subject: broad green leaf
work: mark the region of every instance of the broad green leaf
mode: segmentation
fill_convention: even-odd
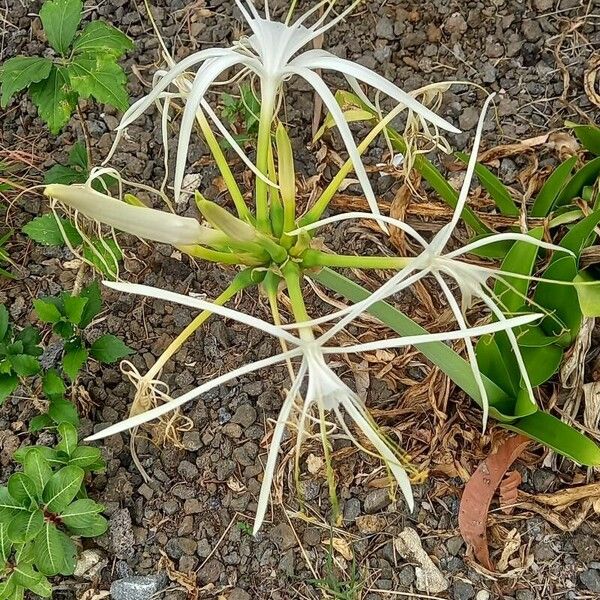
[[[12,458],[17,462],[23,464],[28,454],[33,451],[40,452],[52,467],[63,465],[64,461],[57,460],[56,451],[52,448],[45,446],[38,445],[36,446],[23,446],[15,451]]]
[[[108,528],[108,522],[104,516],[97,514],[93,514],[85,517],[74,519],[69,518],[62,520],[71,533],[77,536],[88,538],[97,537],[104,534]],[[81,526],[69,524],[73,521],[81,524]]]
[[[54,397],[62,397],[65,392],[65,386],[63,381],[56,370],[52,369],[44,373],[42,388],[45,395],[50,399]]]
[[[571,250],[576,256],[578,260],[581,253],[591,242],[591,237],[596,238],[595,229],[600,222],[600,209],[598,209],[574,225],[563,238],[560,243],[561,247]]]
[[[88,352],[85,348],[82,347],[70,350],[63,355],[63,368],[68,377],[73,381],[75,380],[80,370],[86,362],[88,358]]]
[[[4,304],[0,305],[0,342],[4,339],[8,331],[9,319],[9,314]]]
[[[54,424],[60,424],[67,423],[76,426],[79,424],[79,415],[76,406],[71,402],[63,398],[57,398],[52,400],[48,409],[48,414]]]
[[[600,175],[600,156],[589,162],[573,175],[571,179],[561,192],[556,201],[556,206],[559,206],[570,203],[575,198],[580,197],[585,187],[594,184]]]
[[[522,434],[552,449],[558,453],[571,459],[579,464],[589,466],[600,466],[600,448],[591,440],[570,426],[551,415],[541,411],[539,411],[515,422],[500,424],[505,428]]]
[[[531,217],[546,217],[551,211],[559,195],[570,180],[572,171],[577,161],[577,157],[575,156],[563,162],[552,174],[546,181],[536,197],[530,212]]]
[[[22,506],[29,508],[37,505],[39,496],[35,481],[24,473],[18,472],[20,473],[15,473],[9,477],[7,485],[9,494]]]
[[[28,589],[36,583],[43,576],[35,570],[31,565],[23,565],[19,564],[15,566],[13,573],[14,573],[15,581],[20,585]]]
[[[37,496],[41,497],[42,492],[50,478],[52,474],[52,469],[49,463],[41,451],[34,447],[23,457],[23,471],[34,483],[38,493]]]
[[[536,387],[548,381],[556,372],[560,365],[563,354],[563,350],[558,344],[552,344],[542,347],[520,347],[521,352],[530,380],[532,386]]]
[[[100,449],[88,446],[79,446],[71,453],[68,464],[78,466],[86,470],[95,470],[104,468],[104,463]]]
[[[14,543],[25,543],[34,539],[38,534],[42,528],[44,523],[44,517],[43,512],[37,508],[30,512],[19,512],[12,518],[8,526],[7,533],[10,540]]]
[[[74,466],[65,466],[52,475],[45,487],[42,496],[48,511],[55,513],[59,513],[71,503],[76,496],[84,477],[84,472],[81,468]]]
[[[17,387],[19,382],[17,376],[13,374],[8,374],[0,373],[0,405],[5,401],[7,397],[13,393]]]
[[[0,107],[5,108],[14,94],[28,87],[33,83],[39,82],[45,79],[49,76],[52,66],[51,60],[43,57],[35,57],[17,56],[6,61],[2,66],[0,70],[0,81],[2,90],[2,94],[0,102]]]
[[[515,398],[518,393],[520,377],[518,369],[514,369],[515,365],[509,362],[511,355],[504,357],[498,345],[498,336],[493,336],[487,335],[480,338],[476,345],[476,354],[478,366],[481,372],[502,389],[511,397]]]
[[[87,178],[87,174],[65,165],[53,165],[44,175],[44,182],[46,185],[55,183],[67,185],[75,183],[84,183]]]
[[[90,54],[103,53],[112,54],[115,58],[119,58],[127,51],[133,48],[133,43],[128,37],[116,28],[102,21],[91,21],[83,30],[76,39],[73,45],[73,49],[75,53],[84,53],[89,52]]]
[[[575,284],[582,284],[580,285],[574,285],[577,293],[582,314],[587,317],[600,317],[600,281],[594,278],[591,274],[586,271],[580,271],[574,279]]]
[[[35,241],[44,245],[53,246],[63,246],[65,242],[57,220],[53,213],[50,213],[36,218],[26,224],[22,229],[23,232]],[[83,240],[71,222],[61,217],[59,221],[72,247],[76,247],[81,245]]]
[[[129,102],[126,87],[127,79],[123,70],[115,61],[111,55],[101,54],[94,55],[86,54],[76,55],[72,62],[67,66],[71,85],[83,98],[92,97],[99,102],[111,105],[123,111],[128,108]]]
[[[564,123],[571,127],[579,140],[584,147],[586,149],[593,154],[600,155],[600,128],[595,125],[581,125],[569,122]]]
[[[31,85],[30,90],[31,97],[38,110],[39,115],[47,124],[51,132],[55,135],[67,124],[77,104],[77,97],[71,88],[69,79],[68,70],[64,67],[54,65],[49,75],[45,80]]]
[[[39,298],[34,300],[33,304],[38,317],[42,322],[51,323],[58,323],[62,317],[62,314],[55,304],[47,299],[41,299]]]
[[[78,439],[77,429],[72,425],[67,423],[63,423],[58,426],[58,432],[60,439],[56,446],[57,451],[65,452],[69,457],[77,447]]]
[[[475,173],[480,182],[492,198],[500,212],[504,215],[511,216],[518,216],[520,211],[506,187],[489,169],[482,164],[477,163],[475,167]],[[469,156],[461,152],[457,153],[458,158],[466,164],[469,162]]]
[[[24,588],[17,583],[15,576],[12,572],[4,582],[0,583],[0,600],[23,600],[24,596]]]
[[[33,356],[38,356],[43,353],[43,349],[38,345],[41,340],[41,336],[38,330],[32,326],[28,326],[24,328],[17,334],[16,339],[22,343],[23,349],[23,353]]]
[[[76,326],[71,323],[67,320],[61,320],[53,325],[53,331],[65,340],[69,340],[75,336]],[[69,351],[72,348],[67,348],[65,343],[65,352]],[[81,344],[77,344],[77,349],[81,348]]]
[[[109,364],[133,353],[134,351],[130,348],[119,338],[111,334],[105,334],[96,340],[90,347],[90,355],[95,359],[102,363]]]
[[[84,258],[89,261],[107,278],[111,280],[115,279],[118,272],[118,262],[123,258],[121,250],[113,239],[98,239],[92,241],[92,245],[88,244],[84,245],[83,254]]]
[[[53,576],[59,574],[69,575],[73,573],[76,562],[76,548],[70,538],[50,523],[46,522],[43,528],[35,539],[33,544],[35,565],[42,574],[49,576]]]
[[[12,549],[12,543],[7,534],[7,530],[8,524],[4,522],[0,522],[0,568],[4,567],[10,556]]]
[[[29,423],[28,430],[31,432],[37,432],[43,429],[51,427],[55,424],[52,418],[46,413],[37,415],[32,418]]]
[[[102,307],[102,302],[100,288],[96,280],[94,281],[81,292],[80,296],[86,298],[87,302],[84,308],[79,325],[81,329],[85,329],[100,312]]]
[[[29,590],[38,596],[45,598],[51,598],[52,596],[53,590],[52,586],[48,580],[45,576],[41,576],[39,580],[33,585],[29,587]]]
[[[51,46],[60,54],[66,55],[72,42],[78,27],[81,20],[82,6],[81,0],[46,0],[43,5],[39,13],[45,33]]]
[[[18,376],[25,377],[31,376],[39,372],[41,368],[39,362],[35,357],[25,354],[9,355],[9,360],[14,371]]]
[[[89,167],[88,162],[88,157],[86,147],[84,143],[77,141],[72,147],[69,154],[69,158],[68,162],[69,166],[79,168],[84,175],[87,172]]]
[[[84,297],[64,295],[63,299],[66,316],[71,323],[75,325],[79,325],[86,304],[88,300]]]

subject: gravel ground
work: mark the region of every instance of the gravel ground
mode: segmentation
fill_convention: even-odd
[[[600,549],[597,518],[589,518],[573,533],[563,533],[539,516],[517,510],[512,516],[493,515],[492,536],[497,558],[514,528],[521,541],[503,577],[488,577],[475,569],[456,530],[461,470],[434,469],[427,483],[416,487],[417,509],[410,515],[401,501],[392,502],[386,491],[372,486],[376,463],[361,455],[340,453],[339,465],[344,530],[331,532],[327,525],[329,504],[323,479],[303,465],[302,484],[310,520],[300,518],[287,467],[279,473],[284,505],[277,504],[256,539],[248,534],[262,475],[270,423],[280,405],[285,373],[275,370],[260,377],[247,377],[207,395],[187,409],[195,427],[181,435],[181,447],[160,447],[141,437],[136,448],[151,480],[146,484],[131,461],[127,435],[112,436],[102,444],[109,469],[92,480],[91,494],[107,506],[110,533],[86,543],[85,561],[103,567],[60,583],[56,599],[103,598],[84,591],[112,589],[115,600],[142,599],[159,590],[162,598],[292,599],[326,597],[317,580],[338,580],[340,598],[423,597],[417,589],[418,564],[402,559],[393,541],[405,527],[413,527],[450,586],[436,597],[460,600],[495,598],[600,598]],[[468,81],[500,93],[497,124],[490,121],[485,146],[521,140],[562,125],[566,118],[595,120],[599,116],[582,88],[594,49],[600,48],[600,6],[578,0],[496,0],[490,3],[429,0],[419,3],[372,0],[325,38],[325,46],[337,54],[369,66],[409,90],[442,79]],[[216,318],[165,369],[164,378],[174,394],[191,389],[200,378],[270,354],[277,349],[271,338]],[[191,310],[105,293],[108,309],[102,327],[121,336],[139,352],[132,361],[143,372],[193,316]],[[155,2],[155,17],[176,58],[207,46],[228,44],[241,27],[238,11],[227,0]],[[75,274],[66,251],[36,246],[18,235],[11,251],[25,277],[13,282],[1,281],[0,297],[19,323],[32,320],[31,299],[72,287]],[[184,292],[204,292],[210,297],[225,286],[228,275],[207,265],[198,268],[165,246],[144,247],[124,237],[126,277]],[[27,177],[36,182],[45,168],[64,159],[81,132],[76,118],[57,139],[49,135],[28,100],[13,101],[2,116],[1,150],[21,150],[33,158]],[[86,18],[108,19],[135,39],[136,49],[126,61],[132,99],[140,98],[159,63],[158,46],[141,3],[110,0],[86,4]],[[447,438],[445,448],[468,473],[490,449],[490,435],[480,438],[478,419],[462,396],[449,390],[449,414],[458,413],[459,424],[423,416],[423,429],[405,435],[427,442],[431,428]],[[126,415],[132,388],[117,369],[92,366],[81,380],[95,405],[82,426],[86,434]],[[163,175],[160,133],[149,115],[130,128],[129,137],[113,161],[127,176],[157,182]],[[2,9],[2,60],[16,53],[33,54],[43,51],[36,3],[7,0]],[[306,88],[294,81],[286,97],[286,117],[292,129],[301,172],[308,176],[315,172],[314,152],[309,151],[312,99]],[[35,412],[24,391],[0,410],[1,481],[5,481],[13,467],[8,458],[10,449],[30,440],[24,423]],[[466,131],[451,140],[458,148],[465,148],[476,122],[483,95],[472,87],[458,85],[449,92],[441,112]],[[540,451],[522,469],[525,492],[550,492],[586,478],[586,472],[561,463],[558,473],[543,468]],[[112,110],[82,103],[96,158],[106,154],[119,116]],[[372,406],[409,411],[401,382],[372,377],[369,400]],[[26,193],[8,212],[9,225],[17,228],[43,208],[41,198]],[[205,147],[199,142],[192,149],[207,197],[217,197],[214,168],[201,162]],[[416,356],[406,356],[403,364],[413,379],[425,380],[433,371]],[[515,182],[521,164],[507,157],[499,167],[506,182]],[[246,295],[239,300],[243,308],[266,317],[263,304]],[[395,183],[381,177],[376,189],[384,199],[394,198]],[[346,242],[352,248],[370,244],[359,232]],[[368,157],[373,163],[381,159],[386,148],[381,143]],[[402,430],[398,417],[385,420],[388,426]],[[139,575],[151,575],[145,580],[127,579]],[[335,135],[327,142],[338,148]],[[271,7],[280,14],[281,1]]]

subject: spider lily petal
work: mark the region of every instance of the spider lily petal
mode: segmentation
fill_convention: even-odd
[[[222,240],[222,234],[210,228],[202,226],[197,220],[150,208],[133,206],[83,185],[50,184],[44,189],[44,194],[78,211],[87,217],[141,238],[178,246],[201,244],[211,244]]]

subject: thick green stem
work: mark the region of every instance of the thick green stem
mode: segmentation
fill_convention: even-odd
[[[190,256],[213,262],[224,264],[235,265],[260,266],[263,264],[258,257],[247,253],[229,253],[212,250],[198,245],[192,246],[179,246],[178,249]]]
[[[293,313],[298,323],[310,320],[305,304],[301,286],[301,273],[297,264],[289,261],[283,269],[283,273],[286,283]],[[306,336],[306,339],[313,339],[312,328],[301,328],[299,332],[302,337]]]
[[[273,117],[276,93],[272,86],[266,81],[261,93],[261,108],[257,141],[257,169],[266,176],[268,175],[269,159],[269,149],[271,142],[271,128]],[[269,234],[272,233],[269,217],[268,185],[263,179],[256,177],[256,216],[257,226],[259,230]]]
[[[302,256],[302,263],[305,268],[323,266],[343,268],[372,269],[401,269],[409,265],[413,259],[409,257],[364,256],[345,255],[331,254],[312,249],[307,249]]]

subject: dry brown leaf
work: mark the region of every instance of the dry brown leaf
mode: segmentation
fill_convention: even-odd
[[[521,537],[516,529],[512,529],[507,536],[501,556],[497,564],[497,570],[500,572],[505,572],[509,565],[509,560],[512,555],[519,550],[521,543]]]
[[[324,462],[323,458],[315,455],[311,453],[308,456],[306,460],[307,469],[312,475],[316,475],[323,468]]]

